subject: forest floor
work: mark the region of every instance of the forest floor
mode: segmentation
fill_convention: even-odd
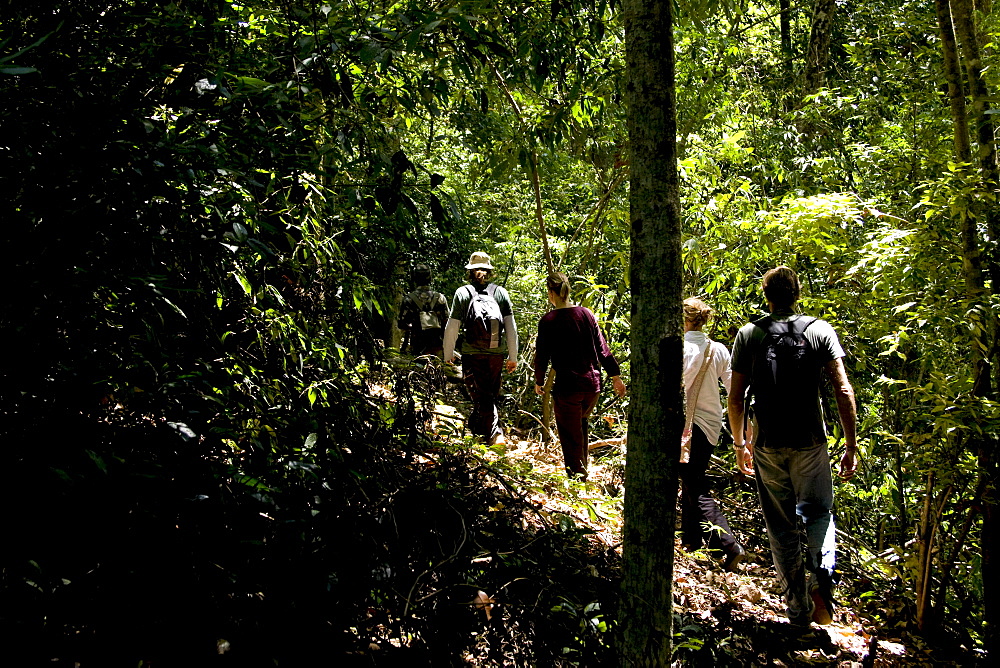
[[[677,543],[674,566],[675,666],[714,666],[733,665],[776,666],[808,665],[827,666],[929,666],[974,665],[971,655],[931,646],[898,622],[890,628],[864,611],[856,599],[845,579],[837,593],[838,603],[832,625],[814,625],[805,633],[788,624],[773,568],[760,526],[759,510],[726,502],[723,507],[735,532],[748,548],[748,556],[735,573],[724,572],[720,562],[702,550],[690,554]],[[506,448],[493,447],[490,456],[520,465],[547,482],[529,495],[532,505],[553,516],[565,514],[594,531],[591,538],[601,550],[609,546],[621,554],[621,519],[624,456],[619,448],[603,448],[591,452],[590,479],[585,483],[565,481],[558,443],[545,444],[512,436]],[[444,411],[454,411],[451,406],[439,406]],[[874,600],[864,603],[870,611]],[[743,517],[754,512],[759,517]]]

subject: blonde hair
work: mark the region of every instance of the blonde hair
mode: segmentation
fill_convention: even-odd
[[[546,281],[548,290],[555,294],[564,301],[568,300],[570,295],[570,281],[564,273],[560,272],[549,273]]]
[[[713,312],[711,308],[701,300],[694,297],[692,297],[684,300],[683,305],[684,318],[685,322],[691,323],[696,326],[703,326],[708,322]]]

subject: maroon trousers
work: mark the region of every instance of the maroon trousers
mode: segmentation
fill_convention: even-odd
[[[586,478],[589,450],[588,427],[588,419],[598,400],[599,392],[587,391],[562,394],[553,393],[555,420],[568,474],[576,474]]]
[[[462,358],[463,374],[466,387],[473,405],[467,426],[472,434],[489,439],[501,432],[497,406],[500,396],[503,368],[505,359],[502,355],[484,354],[465,354]]]

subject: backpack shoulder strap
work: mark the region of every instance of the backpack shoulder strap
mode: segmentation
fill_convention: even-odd
[[[432,290],[422,291],[419,296],[420,296],[418,303],[420,310],[426,312],[430,312],[437,301],[438,293]]]
[[[802,328],[803,332],[810,327],[810,326],[820,319],[812,316],[801,316],[797,322],[805,322],[805,324]]]
[[[703,356],[703,360],[692,386],[691,391],[691,397],[686,397],[685,416],[685,429],[689,428],[692,423],[696,409],[698,397],[708,368],[712,361],[714,356],[714,349],[712,340],[706,337],[707,343]]]
[[[489,296],[495,300],[495,294],[497,287],[494,283],[490,283],[486,286],[486,290]]]

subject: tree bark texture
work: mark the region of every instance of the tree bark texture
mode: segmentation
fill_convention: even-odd
[[[990,112],[989,92],[984,74],[972,0],[951,0],[951,11],[954,28],[959,37],[971,99],[971,119],[975,122],[977,154],[983,189],[992,195],[969,224],[976,225],[976,218],[983,217],[992,242],[985,252],[985,263],[992,280],[992,290],[996,295],[1000,278],[1000,261],[995,247],[1000,236],[1000,215],[996,203],[1000,188],[996,151],[996,133]],[[993,439],[980,437],[975,444],[984,483],[981,568],[985,623],[984,643],[988,656],[994,656],[997,650],[998,630],[996,606],[1000,596],[1000,580],[993,565],[1000,550],[1000,532],[997,527],[998,443]],[[993,398],[1000,379],[994,383],[991,378],[991,362],[994,375],[1000,367],[1000,350],[997,345],[998,330],[995,315],[984,305],[984,331],[981,336],[990,355],[975,354],[974,390],[977,395]],[[979,252],[980,242],[977,236],[975,260],[983,264]],[[978,293],[984,290],[983,278],[980,274]],[[963,237],[963,246],[969,245]]]
[[[982,176],[984,188],[997,197],[1000,193],[1000,172],[998,168],[996,146],[996,130],[989,102],[990,94],[984,75],[978,33],[974,17],[972,0],[951,0],[954,27],[960,41],[971,100],[971,117],[976,129],[977,156]],[[1000,209],[994,205],[985,207],[985,223],[992,239],[1000,239]],[[1000,264],[995,249],[986,253],[987,265],[995,286],[1000,282]]]
[[[972,95],[973,117],[977,123],[978,159],[984,187],[996,194],[998,181],[995,148],[995,131],[988,114],[988,93],[983,77],[977,37],[970,0],[935,0],[942,42],[943,61],[954,128],[955,153],[958,161],[972,164],[973,158],[961,65],[963,59]],[[978,453],[981,474],[984,479],[981,575],[983,583],[984,617],[985,621],[984,644],[989,656],[994,655],[997,645],[997,623],[993,620],[1000,587],[1000,580],[993,566],[1000,547],[1000,537],[996,528],[997,445],[994,440],[980,438],[969,445]],[[981,300],[985,289],[981,245],[975,212],[970,212],[962,218],[961,233],[966,286],[970,299]],[[988,358],[981,345],[973,345],[972,372],[975,392],[979,397],[992,395],[990,362],[997,363],[996,328],[995,317],[987,313],[983,321],[988,329],[981,336],[987,350],[992,351]],[[987,205],[984,215],[991,238],[997,239],[999,225],[995,205]],[[988,267],[994,278],[993,292],[999,275],[995,253],[989,253]],[[956,27],[961,39],[964,58],[960,59],[955,37]]]
[[[681,314],[680,211],[676,159],[676,129],[671,0],[627,0],[624,5],[626,40],[628,124],[631,151],[630,202],[631,234],[630,284],[632,299],[631,360],[631,399],[629,415],[623,538],[622,630],[619,649],[621,667],[670,665],[672,625],[672,576],[679,445],[684,416],[681,391],[682,349]]]
[[[826,83],[826,72],[829,61],[829,52],[836,6],[836,0],[816,0],[815,4],[810,36],[804,71],[804,97],[816,93]]]
[[[779,0],[780,20],[780,36],[782,60],[782,70],[784,74],[785,83],[784,87],[786,91],[790,91],[794,89],[794,73],[791,28],[791,15],[790,0]],[[792,100],[789,96],[785,98],[786,105]]]
[[[930,630],[928,622],[930,617],[931,604],[930,595],[932,573],[933,541],[933,523],[932,516],[934,484],[934,475],[932,471],[928,473],[917,539],[918,567],[916,582],[916,622],[919,629],[925,633]]]
[[[943,66],[952,118],[956,161],[963,163],[971,163],[972,155],[967,116],[965,93],[957,44],[955,36],[949,0],[935,0],[935,4],[942,47]],[[963,262],[967,291],[974,292],[981,289],[982,282],[978,235],[974,221],[966,215],[962,223],[961,230],[963,253]]]

